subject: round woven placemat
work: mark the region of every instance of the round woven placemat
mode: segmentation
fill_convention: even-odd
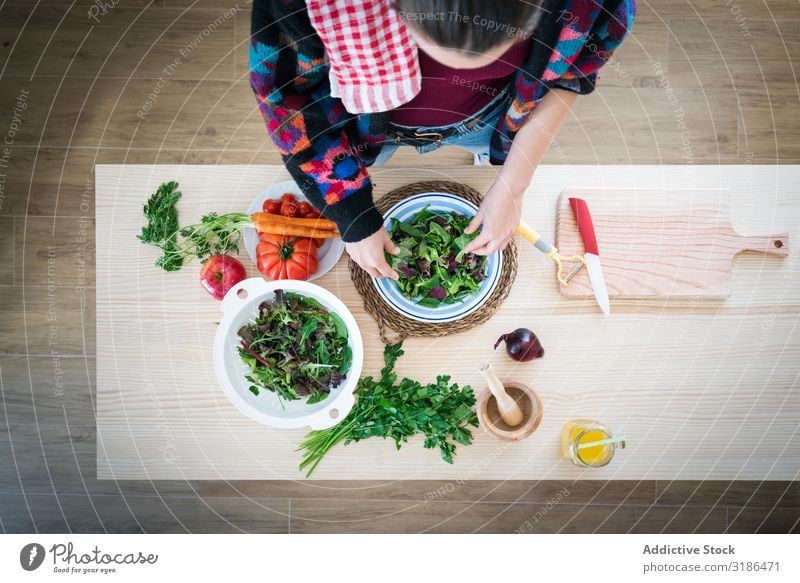
[[[349,259],[349,269],[356,288],[363,300],[365,309],[377,321],[381,338],[385,344],[393,344],[410,337],[439,337],[465,331],[486,322],[496,312],[508,295],[517,273],[518,259],[516,243],[513,239],[503,252],[502,269],[499,280],[493,292],[477,309],[466,316],[454,321],[442,323],[426,323],[411,319],[397,312],[380,297],[369,275],[354,262]],[[376,207],[383,214],[396,203],[413,195],[431,192],[444,192],[458,196],[479,206],[483,197],[475,190],[463,184],[449,181],[425,181],[406,185],[391,191],[376,201]],[[390,337],[390,331],[394,331],[394,335]]]

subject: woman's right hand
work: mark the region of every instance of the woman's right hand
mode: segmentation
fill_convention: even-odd
[[[398,279],[398,275],[387,262],[384,255],[384,249],[391,254],[397,254],[400,250],[392,241],[387,231],[383,227],[371,235],[357,242],[345,244],[347,252],[354,261],[371,276],[376,278],[389,277],[393,279]]]

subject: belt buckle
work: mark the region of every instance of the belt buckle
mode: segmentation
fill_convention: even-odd
[[[438,132],[413,132],[414,137],[418,139],[426,140],[428,139],[432,139],[433,143],[438,143],[442,141],[444,137],[442,133]]]

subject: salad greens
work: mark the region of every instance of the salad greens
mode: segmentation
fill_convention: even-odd
[[[468,243],[478,236],[478,231],[468,235],[463,232],[472,219],[457,212],[434,211],[426,207],[406,223],[392,218],[390,228],[391,238],[400,249],[399,255],[386,254],[386,259],[399,275],[398,286],[403,294],[421,306],[435,308],[442,304],[452,304],[463,300],[478,290],[486,275],[487,257],[463,252]]]
[[[158,247],[164,254],[156,260],[155,265],[167,271],[177,271],[183,266],[184,260],[194,257],[204,260],[214,255],[238,252],[242,229],[253,225],[249,215],[242,213],[231,213],[220,215],[213,212],[202,216],[200,223],[180,228],[176,204],[182,195],[175,180],[160,185],[156,192],[151,195],[143,208],[147,223],[137,237],[143,242]]]
[[[342,441],[344,445],[372,437],[393,438],[398,449],[412,436],[419,433],[425,435],[424,448],[439,448],[441,456],[446,463],[452,463],[457,443],[468,446],[472,441],[472,433],[467,427],[471,425],[477,428],[478,422],[473,406],[476,402],[473,390],[469,385],[460,390],[457,384],[449,384],[450,376],[439,375],[435,383],[424,385],[416,381],[405,378],[398,382],[394,369],[396,361],[403,353],[402,344],[385,346],[384,353],[385,365],[378,380],[368,377],[360,379],[355,392],[357,401],[347,417],[335,426],[328,429],[311,431],[299,447],[304,456],[299,468],[307,470],[307,476],[311,474],[330,449]]]
[[[277,289],[274,300],[261,302],[255,322],[247,324],[238,331],[241,341],[238,350],[242,359],[250,368],[251,372],[245,378],[253,384],[248,389],[257,396],[263,390],[273,391],[283,400],[291,401],[306,398],[306,403],[310,404],[325,400],[333,389],[344,380],[352,362],[352,352],[348,342],[348,334],[344,322],[339,315],[326,309],[314,299],[299,294]]]

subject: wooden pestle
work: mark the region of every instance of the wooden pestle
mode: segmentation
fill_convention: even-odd
[[[523,414],[519,406],[516,402],[506,391],[502,383],[496,375],[490,363],[480,369],[480,370],[488,384],[488,386],[496,401],[498,410],[503,421],[507,424],[512,427],[519,425],[523,420]]]

